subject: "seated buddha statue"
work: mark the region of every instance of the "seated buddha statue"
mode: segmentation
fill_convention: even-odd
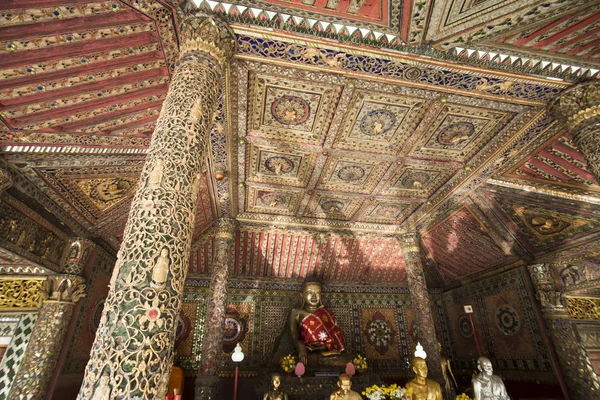
[[[428,370],[425,359],[416,356],[411,362],[413,371],[415,372],[416,376],[413,380],[406,384],[406,389],[412,392],[411,400],[443,400],[440,384],[432,380],[427,378]]]
[[[291,310],[289,321],[289,330],[291,339],[297,350],[300,362],[307,366],[317,364],[321,365],[342,366],[349,361],[348,357],[340,356],[345,348],[344,340],[334,315],[331,310],[321,303],[322,287],[318,280],[307,278],[302,286],[302,295],[303,301],[302,308],[295,308]]]

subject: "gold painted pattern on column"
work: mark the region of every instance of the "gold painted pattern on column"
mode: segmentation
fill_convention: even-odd
[[[41,291],[44,282],[44,278],[0,278],[0,311],[20,309],[36,309],[40,307],[43,299]]]

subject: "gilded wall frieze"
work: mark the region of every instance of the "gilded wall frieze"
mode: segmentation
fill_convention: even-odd
[[[8,250],[42,265],[54,271],[60,272],[62,267],[60,263],[68,240],[67,235],[20,202],[5,194],[0,200],[0,243]]]
[[[575,297],[565,296],[566,304],[569,316],[575,319],[598,320],[600,319],[600,298],[582,297]]]
[[[41,306],[43,299],[42,291],[45,278],[40,278],[0,277],[0,310],[9,311],[33,309],[37,309]]]
[[[463,93],[467,91],[478,97],[491,99],[502,98],[523,104],[542,105],[554,99],[566,84],[551,82],[531,77],[523,81],[515,76],[503,76],[494,71],[452,68],[445,69],[443,64],[428,63],[415,57],[411,62],[401,57],[390,56],[384,53],[365,54],[364,50],[356,50],[346,47],[337,48],[328,44],[312,43],[308,46],[300,43],[296,40],[291,43],[285,38],[276,37],[272,34],[267,38],[259,38],[238,34],[238,52],[235,58],[259,61],[264,58],[263,45],[270,48],[268,59],[274,63],[302,66],[311,69],[319,69],[357,77],[370,77],[375,80],[396,80],[410,86],[419,87],[433,86],[442,91],[453,93]]]

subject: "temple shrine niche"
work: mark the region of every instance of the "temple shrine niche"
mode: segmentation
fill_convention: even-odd
[[[105,399],[284,399],[471,400],[596,399],[600,390],[600,87],[599,0],[588,1],[262,0],[48,0],[0,3],[0,399],[94,400]]]

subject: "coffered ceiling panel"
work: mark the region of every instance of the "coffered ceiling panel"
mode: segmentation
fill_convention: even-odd
[[[334,147],[345,149],[395,155],[400,149],[408,136],[412,134],[424,111],[424,99],[408,98],[404,96],[394,96],[387,93],[376,93],[361,90],[355,92],[348,110],[345,115],[345,119],[336,139]]]
[[[514,114],[506,112],[499,112],[489,109],[450,104],[445,106],[427,128],[427,132],[419,142],[411,154],[417,157],[458,161],[465,161],[469,159],[510,121]]]
[[[291,185],[292,186],[303,187],[307,185],[316,161],[316,156],[314,152],[302,151],[306,149],[290,146],[272,147],[257,145],[251,143],[249,146],[250,167],[249,171],[248,181],[261,183]]]
[[[316,188],[322,190],[359,193],[364,194],[368,194],[372,192],[375,187],[380,181],[384,173],[388,168],[390,163],[380,161],[376,159],[370,159],[350,157],[334,156],[329,156],[326,162],[318,184]]]
[[[458,166],[448,163],[442,163],[428,162],[417,160],[406,160],[400,165],[396,166],[394,173],[382,190],[382,195],[398,196],[410,198],[415,198],[426,199],[444,184],[456,170]]]
[[[312,145],[321,145],[328,128],[334,108],[342,88],[335,86],[312,82],[293,81],[278,77],[270,76],[263,76],[252,74],[250,85],[250,113],[252,120],[248,134],[255,136],[304,143]]]
[[[250,186],[249,189],[248,198],[251,202],[248,206],[247,210],[254,212],[264,212],[285,215],[295,215],[298,206],[303,194],[303,192],[296,190],[275,190],[267,187],[263,188],[259,186]]]
[[[311,197],[305,212],[304,215],[311,217],[332,219],[345,220],[349,220],[353,217],[360,207],[364,200],[360,198],[322,194],[318,193]]]

